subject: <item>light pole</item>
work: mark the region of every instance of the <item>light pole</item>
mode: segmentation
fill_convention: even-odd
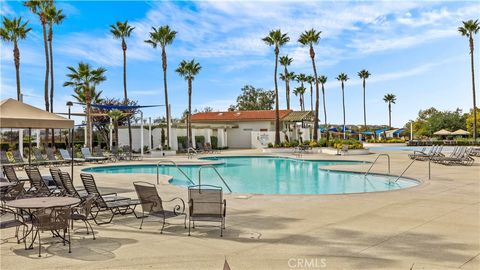
[[[74,161],[74,145],[73,141],[74,129],[74,125],[71,131],[69,130],[70,143],[71,153],[71,178],[73,182],[74,177],[73,173]],[[73,106],[73,102],[69,101],[65,104],[68,108],[68,119],[71,119],[71,107]]]

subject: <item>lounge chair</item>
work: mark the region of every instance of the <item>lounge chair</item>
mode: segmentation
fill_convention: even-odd
[[[5,151],[0,151],[0,164],[1,162],[2,166],[14,165],[16,165],[12,163],[8,157]]]
[[[30,179],[26,178],[21,178],[23,179],[18,178],[14,168],[13,166],[2,166],[2,169],[4,174],[6,178],[9,182],[23,182],[30,181]]]
[[[178,143],[178,152],[181,153],[186,153],[187,151],[188,150],[184,147],[183,143]]]
[[[56,188],[51,188],[47,185],[39,171],[37,167],[33,166],[27,166],[26,165],[25,170],[30,180],[31,187],[27,192],[32,193],[36,196],[50,196],[54,195],[53,192]]]
[[[214,153],[214,151],[210,143],[206,142],[208,143],[205,143],[204,148],[205,153]]]
[[[35,159],[35,164],[40,165],[54,165],[59,163],[55,161],[51,161],[44,158],[42,154],[40,149],[34,147],[33,152]]]
[[[84,193],[86,192],[81,193],[80,191],[84,191],[82,190],[76,189],[71,178],[69,173],[67,172],[60,171],[60,176],[62,183],[63,187],[65,188],[66,194],[67,195],[75,197],[80,199],[84,199],[88,194]]]
[[[171,218],[180,216],[184,216],[184,226],[186,229],[186,220],[187,216],[185,212],[185,205],[184,201],[180,197],[176,197],[170,200],[162,200],[158,194],[156,186],[147,182],[135,182],[133,183],[142,207],[142,220],[140,226],[141,230],[143,224],[145,216],[154,216],[162,218],[162,224],[161,233],[162,235],[165,224],[165,220]],[[178,204],[175,205],[172,210],[165,210],[163,203],[166,202],[172,202],[174,201],[178,201]]]
[[[72,158],[70,154],[67,150],[63,149],[59,149],[60,154],[62,158],[66,161],[70,161],[71,163]],[[84,163],[86,160],[82,158],[73,158],[74,162],[77,163]]]
[[[202,144],[199,142],[196,143],[196,148],[195,150],[200,153],[205,151],[203,144]]]
[[[97,157],[92,155],[89,148],[83,148],[82,147],[81,152],[83,156],[86,161],[104,162],[109,159],[106,157]]]
[[[221,231],[220,236],[223,237],[223,230],[225,229],[226,201],[223,197],[223,192],[221,187],[208,185],[197,185],[188,187],[189,207],[189,236],[191,229],[191,223],[193,223],[193,228],[195,228],[195,221],[208,222],[219,222]]]
[[[111,160],[109,161],[115,162],[117,158],[113,155],[112,154],[108,155],[105,155],[102,148],[100,147],[95,147],[94,150],[94,156],[99,157],[106,158],[106,160]]]
[[[19,150],[13,150],[12,153],[15,163],[16,166],[23,166],[28,164],[29,163],[25,162]]]
[[[124,153],[125,157],[131,160],[141,160],[141,155],[136,154],[131,151],[130,152],[130,147],[127,145],[126,145],[122,147],[122,149]]]
[[[129,214],[133,213],[136,217],[138,217],[135,212],[136,205],[140,204],[140,200],[116,196],[116,193],[104,194],[100,194],[96,185],[93,175],[89,174],[82,173],[80,176],[88,195],[95,195],[96,199],[94,203],[96,205],[92,210],[91,215],[97,225],[99,225],[111,223],[115,215],[122,215]],[[111,214],[110,219],[105,222],[99,222],[97,219],[98,215],[104,212],[110,212]],[[114,195],[114,200],[110,201],[105,200],[104,195]]]
[[[1,188],[0,199],[3,205],[4,201],[5,202],[17,199],[22,198],[25,193],[24,184],[23,182],[17,182],[17,184],[13,186],[6,188]]]
[[[56,191],[54,191],[58,194],[56,195],[63,196],[67,194],[67,191],[64,186],[62,182],[60,169],[52,167],[50,167],[49,170],[52,177],[54,183],[56,187]]]
[[[54,165],[59,165],[67,163],[68,162],[63,159],[60,160],[56,158],[53,148],[47,148],[46,151],[47,160],[51,161]]]

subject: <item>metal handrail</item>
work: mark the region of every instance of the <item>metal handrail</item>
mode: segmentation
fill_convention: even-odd
[[[198,181],[200,186],[201,184],[201,170],[204,168],[212,168],[220,178],[224,184],[230,192],[231,194],[232,192],[232,190],[226,182],[225,180],[215,167],[211,165],[204,165],[200,167],[198,173]]]
[[[187,155],[189,159],[193,158],[193,156],[198,154],[198,153],[193,147],[189,147],[187,150]],[[193,153],[190,153],[191,150]]]
[[[159,183],[159,166],[162,164],[169,163],[174,165],[189,181],[192,185],[196,185],[195,184],[191,178],[179,167],[177,163],[172,160],[162,160],[158,162],[157,163],[157,186]]]
[[[379,154],[369,168],[364,175],[364,177],[366,177],[373,167],[377,161],[381,156],[386,156],[388,161],[388,173],[389,175],[391,171],[390,160],[390,156],[387,154]]]
[[[411,166],[415,161],[418,161],[415,159],[413,159],[410,163],[404,170],[395,180],[394,182],[396,183],[405,173]],[[431,177],[431,158],[429,158],[428,161],[428,178],[430,181]]]

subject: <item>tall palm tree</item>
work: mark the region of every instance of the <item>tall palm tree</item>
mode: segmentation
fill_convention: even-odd
[[[312,84],[316,81],[315,80],[312,75],[307,75],[306,78],[306,82],[308,82],[310,86],[310,111],[313,111],[313,88]]]
[[[393,94],[386,94],[383,99],[387,104],[388,102],[389,118],[389,129],[393,128],[392,127],[391,122],[391,105],[392,103],[395,104],[396,98],[397,97]]]
[[[177,32],[170,29],[171,28],[167,25],[158,28],[152,27],[153,31],[150,34],[150,39],[144,42],[151,44],[155,49],[159,44],[162,49],[162,63],[164,83],[164,92],[166,113],[167,129],[167,139],[166,137],[167,149],[170,147],[170,128],[169,124],[171,120],[170,117],[170,111],[168,99],[167,80],[167,63],[166,46],[172,44],[172,43],[176,36]]]
[[[323,75],[320,75],[317,80],[321,83],[322,90],[323,102],[324,111],[325,125],[325,132],[327,132],[328,128],[327,116],[326,103],[325,93],[324,86],[327,81],[327,77]]]
[[[49,27],[48,32],[48,37],[47,37],[49,48],[49,53],[50,75],[50,112],[53,112],[54,82],[53,52],[52,44],[53,34],[53,24],[59,24],[65,19],[65,15],[63,14],[61,8],[59,11],[53,4],[46,8],[45,14],[48,26]],[[52,145],[56,144],[55,143],[55,136],[54,129],[52,129]]]
[[[118,124],[119,120],[123,117],[123,112],[117,109],[112,109],[114,110],[110,110],[107,114],[112,120],[113,121],[113,125],[115,136],[114,135],[115,146],[118,147],[118,141],[119,143],[118,134]]]
[[[90,87],[89,96],[90,94],[90,102],[96,104],[97,104],[103,101],[104,100],[101,96],[103,92],[104,91],[99,91],[97,92],[95,87]],[[86,104],[86,92],[82,90],[84,89],[82,88],[75,88],[74,91],[75,94],[72,94],[72,97],[76,99],[79,102],[83,104]]]
[[[366,94],[365,90],[366,88],[366,79],[368,79],[371,74],[370,74],[368,70],[362,69],[364,70],[362,70],[358,72],[358,76],[362,79],[363,91],[363,98],[364,116],[364,131],[367,131],[366,110],[366,98],[365,100]]]
[[[462,36],[465,36],[469,38],[470,57],[471,63],[472,90],[473,96],[473,139],[476,140],[477,138],[477,129],[476,125],[477,121],[476,108],[476,99],[474,69],[474,42],[473,35],[478,33],[480,29],[479,23],[477,18],[477,20],[473,20],[463,21],[463,25],[460,27],[458,29]]]
[[[281,75],[281,79],[285,81],[286,91],[286,100],[287,110],[290,110],[290,87],[289,82],[291,78],[291,77],[287,76],[289,75],[288,69],[287,67],[292,63],[293,59],[293,58],[288,57],[288,55],[284,55],[286,56],[281,56],[279,59],[280,64],[284,66],[284,75],[282,79],[282,73]]]
[[[30,9],[32,13],[36,14],[39,18],[42,26],[43,37],[44,41],[45,59],[46,64],[45,73],[44,94],[46,111],[49,111],[49,86],[48,88],[49,82],[49,70],[50,66],[49,61],[49,54],[47,42],[47,33],[46,29],[47,19],[46,12],[49,7],[53,4],[53,0],[29,0],[24,2],[24,6]],[[48,129],[46,135],[48,138]]]
[[[315,113],[314,116],[314,124],[313,139],[316,140],[318,139],[318,133],[319,111],[319,88],[316,68],[315,59],[315,52],[313,46],[319,43],[321,31],[317,31],[313,28],[306,31],[301,34],[298,40],[303,46],[309,46],[309,52],[312,64],[313,70],[313,77],[315,81],[316,91]]]
[[[100,67],[96,69],[92,69],[89,64],[84,63],[80,62],[77,68],[71,67],[72,66],[67,67],[70,72],[67,76],[69,80],[64,82],[63,86],[72,86],[76,94],[83,93],[85,99],[86,109],[87,123],[86,127],[87,131],[87,147],[92,148],[92,130],[91,115],[90,115],[92,96],[93,91],[97,85],[106,80],[104,73],[106,72],[106,69]]]
[[[5,17],[4,16],[2,24],[4,24],[0,28],[0,38],[7,42],[13,42],[13,47],[14,63],[16,71],[17,100],[21,99],[20,74],[20,51],[18,47],[18,41],[25,39],[27,34],[32,28],[27,28],[28,21],[22,24],[22,17],[14,18],[11,20]]]
[[[342,94],[343,113],[343,139],[346,139],[346,118],[345,107],[344,88],[344,82],[345,82],[349,79],[347,75],[344,73],[342,73],[338,75],[336,79],[341,82]]]
[[[200,72],[201,68],[200,64],[193,59],[190,61],[182,60],[178,67],[175,71],[183,78],[188,81],[188,104],[187,127],[187,146],[191,141],[192,136],[191,123],[191,109],[192,87],[192,82],[197,74]]]
[[[277,70],[279,54],[279,48],[287,43],[290,39],[286,33],[282,33],[280,29],[275,30],[271,30],[267,36],[262,39],[268,46],[274,46],[275,59],[274,72],[275,99],[275,143],[276,145],[280,144],[280,126],[279,103],[278,91],[277,78]]]
[[[121,39],[121,43],[123,54],[123,75],[124,97],[124,105],[128,105],[127,85],[126,70],[126,57],[127,45],[125,39],[130,36],[135,27],[129,26],[128,21],[123,22],[117,21],[115,25],[110,25],[110,31],[115,39]],[[132,141],[131,124],[130,117],[127,118],[129,141],[129,145],[130,153],[132,150]]]
[[[307,89],[303,86],[299,86],[295,88],[293,92],[296,96],[299,96],[299,102],[301,111],[303,111],[305,110],[304,101],[304,94],[306,90]]]

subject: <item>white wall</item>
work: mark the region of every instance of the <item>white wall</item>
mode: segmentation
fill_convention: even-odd
[[[227,128],[227,145],[231,148],[252,148],[252,131],[260,131],[260,129],[266,129],[271,132],[272,126],[270,121],[257,121],[255,122],[239,122],[228,124],[231,125],[238,126],[238,128]]]

